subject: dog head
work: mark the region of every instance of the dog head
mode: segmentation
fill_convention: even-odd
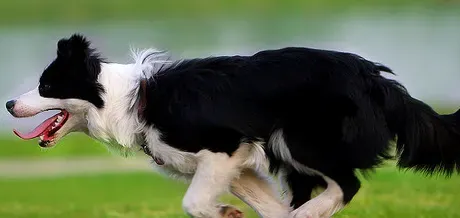
[[[15,117],[30,117],[49,110],[59,110],[59,113],[45,121],[29,133],[24,134],[14,130],[15,134],[24,139],[40,138],[39,143],[41,147],[51,147],[60,139],[69,133],[75,131],[87,131],[87,121],[86,116],[90,108],[95,108],[100,109],[104,107],[104,101],[102,97],[104,90],[103,86],[98,82],[98,77],[101,71],[101,65],[102,61],[92,48],[90,48],[90,44],[83,36],[75,34],[68,38],[59,40],[57,44],[57,55],[55,59],[43,72],[40,78],[38,87],[6,103],[7,110]]]
[[[45,121],[29,133],[24,134],[14,130],[16,135],[23,139],[39,138],[39,145],[43,147],[51,147],[67,134],[73,132],[83,132],[94,138],[103,142],[116,150],[128,151],[136,145],[143,143],[143,129],[145,125],[138,113],[142,104],[141,85],[164,67],[171,63],[168,56],[163,52],[153,49],[148,49],[133,53],[134,63],[128,64],[109,63],[102,60],[96,52],[90,46],[90,42],[81,35],[75,34],[68,38],[62,39],[57,43],[57,55],[54,61],[45,69],[40,78],[38,87],[6,103],[7,110],[15,117],[30,117],[49,110],[59,110],[59,113]]]

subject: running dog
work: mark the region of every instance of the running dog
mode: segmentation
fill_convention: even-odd
[[[173,60],[166,53],[151,49],[133,53],[134,63],[120,64],[105,61],[82,34],[75,34],[57,42],[57,58],[42,72],[38,87],[6,103],[7,110],[15,117],[30,117],[47,110],[59,110],[59,113],[45,121],[29,133],[14,132],[22,139],[39,138],[39,146],[51,147],[70,132],[82,132],[124,153],[141,149],[151,157],[154,166],[161,172],[190,182],[181,206],[188,215],[199,218],[230,217],[243,217],[242,213],[231,206],[218,204],[218,197],[229,191],[255,209],[260,216],[271,218],[289,217],[296,218],[330,217],[349,203],[361,187],[355,172],[369,172],[391,157],[391,149],[396,146],[398,166],[429,175],[436,174],[449,175],[460,172],[460,112],[441,116],[426,104],[410,96],[404,87],[396,81],[385,78],[381,73],[393,73],[390,68],[351,53],[309,48],[291,47],[261,51],[249,56],[226,56]],[[312,190],[323,186],[324,192],[312,197]],[[273,177],[280,178],[281,186],[274,182]]]

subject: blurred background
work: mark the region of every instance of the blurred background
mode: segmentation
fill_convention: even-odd
[[[272,49],[287,46],[303,46],[352,52],[389,66],[398,76],[391,76],[404,84],[412,95],[430,104],[439,112],[451,112],[460,107],[460,0],[288,0],[283,1],[259,0],[238,0],[228,1],[206,0],[181,1],[177,0],[17,0],[0,2],[0,102],[5,102],[36,86],[41,72],[54,59],[57,40],[77,32],[86,35],[107,59],[114,62],[127,63],[131,61],[129,49],[153,47],[168,50],[177,58],[241,54],[251,54],[263,49]],[[29,130],[50,115],[45,113],[30,119],[12,119],[5,110],[0,110],[0,218],[23,217],[184,217],[180,204],[186,185],[151,172],[148,161],[142,153],[135,157],[123,158],[111,153],[102,145],[79,134],[70,135],[53,149],[45,150],[39,148],[36,141],[21,141],[13,136],[11,129]],[[408,172],[398,171],[390,161],[362,184],[363,188],[348,207],[335,217],[460,217],[460,178],[428,178]],[[235,198],[225,196],[223,200],[238,205],[251,217],[257,216]]]

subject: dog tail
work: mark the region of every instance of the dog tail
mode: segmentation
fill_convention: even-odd
[[[437,173],[444,174],[448,176],[455,172],[460,173],[460,110],[452,114],[444,115],[440,115],[425,103],[410,96],[405,88],[396,81],[379,77],[376,86],[379,87],[381,95],[383,98],[383,109],[390,132],[396,137],[396,147],[398,155],[398,166],[402,168],[411,169],[431,175]],[[388,67],[378,67],[383,71],[390,71]]]

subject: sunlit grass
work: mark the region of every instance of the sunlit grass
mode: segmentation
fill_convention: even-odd
[[[59,178],[27,179],[0,179],[0,217],[61,217],[72,218],[89,217],[93,218],[102,217],[186,217],[181,208],[181,198],[187,188],[184,184],[161,177],[153,173],[130,173],[128,174],[115,174],[93,175]],[[229,198],[230,202],[241,204],[237,199]]]
[[[137,20],[144,20],[156,21],[164,19],[189,19],[200,18],[205,20],[211,17],[221,17],[234,18],[248,16],[268,18],[275,16],[289,16],[296,14],[307,16],[319,14],[327,14],[332,15],[351,11],[362,12],[369,10],[378,11],[389,9],[394,12],[404,9],[432,10],[441,9],[453,9],[457,5],[449,2],[451,1],[423,0],[416,1],[410,0],[374,0],[348,1],[334,0],[330,1],[314,0],[305,1],[301,0],[273,1],[259,0],[245,1],[241,0],[227,1],[199,0],[192,1],[146,0],[101,0],[95,1],[89,0],[69,1],[47,0],[31,0],[27,1],[1,1],[0,6],[3,10],[0,14],[0,25],[25,25],[47,23],[79,24],[93,22]]]
[[[108,156],[112,155],[105,146],[83,134],[71,134],[65,137],[53,148],[45,149],[39,147],[38,140],[33,140],[25,141],[16,137],[12,134],[3,133],[3,135],[0,139],[0,159],[5,158],[42,158],[55,157],[96,156]]]
[[[22,218],[41,217],[64,217],[68,218],[87,217],[97,218],[102,217],[164,217],[173,218],[177,217],[186,218],[181,208],[181,198],[187,188],[184,184],[158,176],[153,173],[130,173],[128,174],[114,174],[78,176],[61,178],[23,179],[0,179],[0,217],[18,217]],[[386,167],[381,169],[368,180],[363,182],[363,187],[349,206],[335,217],[347,217],[360,218],[379,217],[383,218],[394,217],[414,218],[425,217],[439,218],[460,217],[460,191],[459,187],[460,177],[454,177],[449,179],[439,178],[427,178],[409,172],[405,173],[397,171],[394,167]],[[240,201],[232,197],[226,197],[225,201],[240,206],[251,217],[257,217],[249,208],[242,205]]]

